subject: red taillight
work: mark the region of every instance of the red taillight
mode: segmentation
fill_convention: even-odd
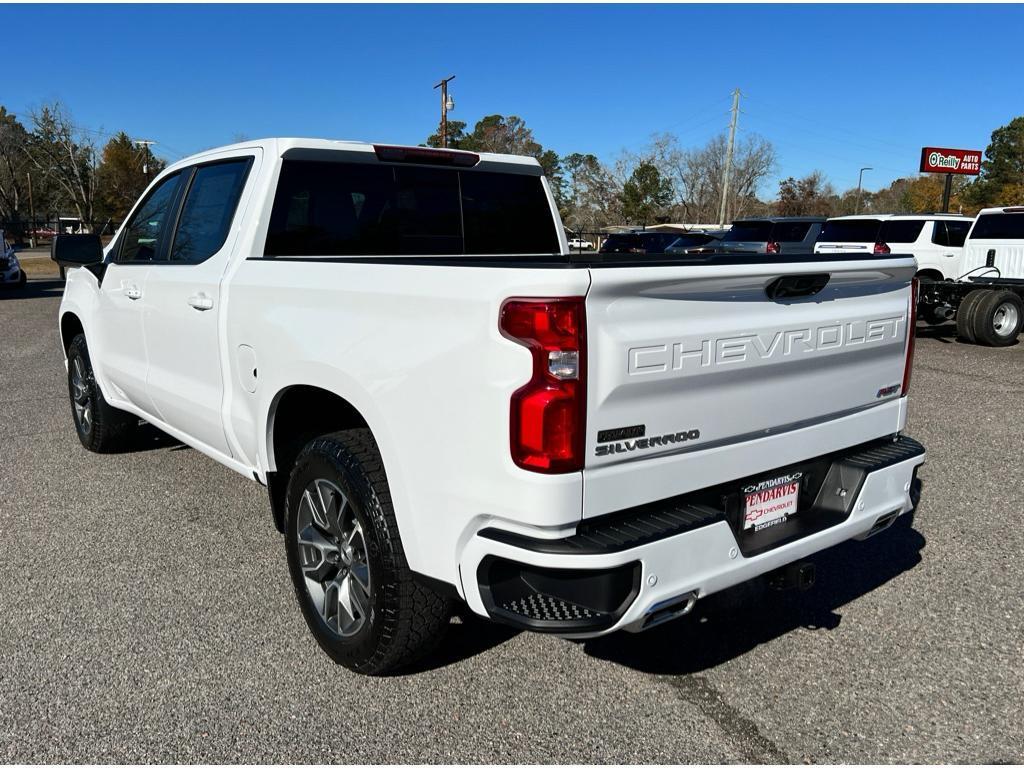
[[[528,348],[533,355],[533,370],[531,380],[512,395],[510,410],[510,447],[513,461],[524,469],[544,473],[561,473],[582,470],[585,441],[586,384],[585,371],[585,306],[583,297],[547,299],[508,299],[501,308],[499,326],[503,335]]]
[[[780,242],[771,241],[766,244],[766,253],[771,254],[779,254],[781,251]]]
[[[916,277],[911,280],[911,289],[910,304],[908,312],[908,335],[905,358],[905,364],[901,395],[906,397],[910,385],[916,333],[917,309],[919,290],[919,281]]]
[[[887,243],[881,242],[876,242],[873,249],[873,253],[878,254],[890,254],[891,250]]]

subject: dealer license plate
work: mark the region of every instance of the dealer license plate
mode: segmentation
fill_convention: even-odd
[[[800,484],[802,473],[797,472],[752,484],[743,488],[744,497],[743,512],[743,530],[751,530],[758,531],[784,523],[792,516],[797,513]]]

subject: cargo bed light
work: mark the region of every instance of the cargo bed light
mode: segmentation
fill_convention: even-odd
[[[513,393],[510,404],[510,450],[514,462],[521,468],[542,473],[562,473],[582,470],[584,457],[586,392],[585,371],[585,306],[583,297],[543,299],[518,298],[506,300],[500,311],[499,327],[504,336],[530,349],[533,360],[531,380]]]

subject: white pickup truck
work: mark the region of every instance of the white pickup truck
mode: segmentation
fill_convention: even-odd
[[[59,317],[74,422],[83,446],[94,451],[127,450],[141,419],[268,488],[274,523],[282,533],[300,608],[317,641],[334,660],[374,675],[409,663],[433,647],[460,601],[476,614],[526,629],[577,637],[641,630],[686,613],[699,598],[766,573],[779,585],[811,580],[807,556],[846,540],[875,534],[915,507],[923,450],[904,430],[913,346],[914,260],[892,254],[639,256],[571,253],[541,167],[530,158],[321,140],[270,139],[205,152],[172,165],[154,180],[104,253],[94,235],[56,237],[52,256],[70,269]]]

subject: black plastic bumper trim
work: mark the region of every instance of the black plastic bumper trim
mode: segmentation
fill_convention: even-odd
[[[730,505],[724,497],[736,495],[734,490],[756,479],[784,472],[788,468],[777,468],[710,489],[705,489],[582,521],[573,536],[559,539],[540,539],[493,528],[481,529],[479,536],[533,552],[548,554],[599,555],[624,551],[730,519]],[[873,441],[809,461],[804,465],[818,465],[820,477],[819,487],[828,479],[830,467],[854,469],[861,479],[844,497],[843,508],[832,509],[826,525],[815,526],[816,531],[840,522],[847,517],[866,475],[925,454],[925,448],[913,438],[902,436]],[[792,540],[791,536],[767,544],[741,545],[745,555],[756,554]],[[807,529],[800,532],[805,536],[815,530]]]

